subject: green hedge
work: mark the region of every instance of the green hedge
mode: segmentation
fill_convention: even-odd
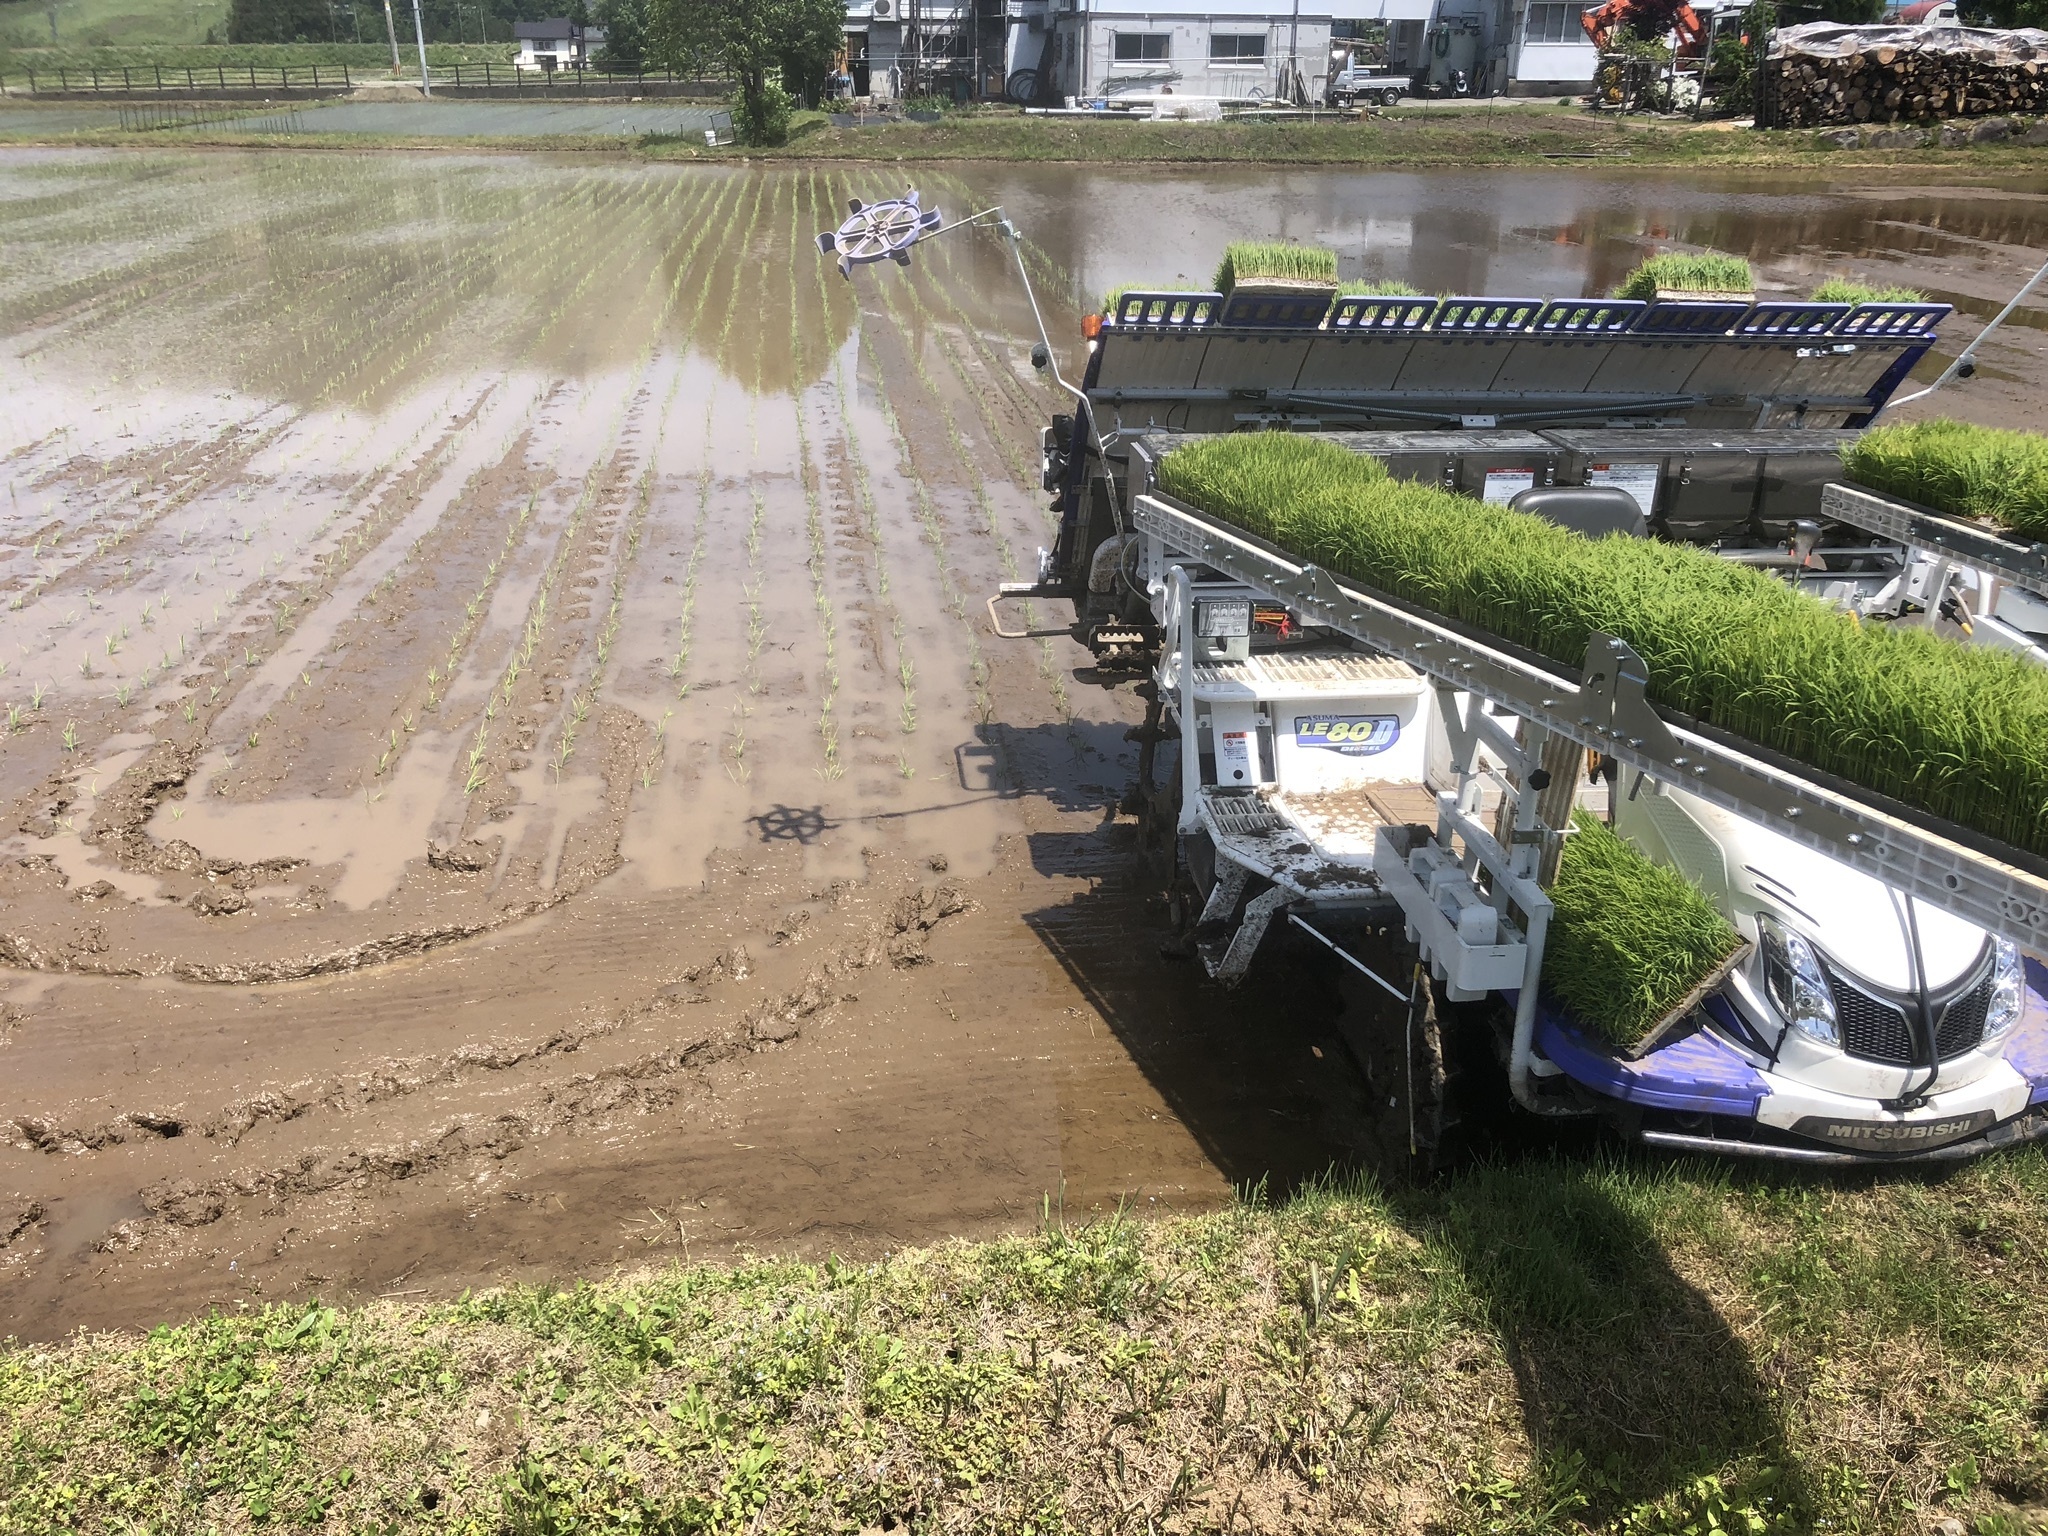
[[[1592,540],[1542,520],[1417,484],[1389,481],[1379,463],[1318,439],[1276,433],[1224,435],[1177,449],[1159,467],[1163,489],[1307,559],[1578,668],[1597,629],[1634,645],[1648,666],[1652,698],[1814,766],[2039,854],[2048,854],[2048,670],[2015,655],[1957,644],[1922,630],[1865,625],[1771,577],[1692,547],[1623,537]]]
[[[1281,242],[1231,242],[1215,274],[1214,289],[1227,294],[1238,282],[1257,281],[1335,285],[1337,281],[1337,256],[1328,248]]]
[[[1653,300],[1660,289],[1699,292],[1747,293],[1753,290],[1754,279],[1747,259],[1713,250],[1696,254],[1669,253],[1653,256],[1636,268],[1614,292],[1614,298]]]
[[[1579,1021],[1614,1046],[1633,1047],[1741,944],[1741,937],[1700,889],[1676,871],[1655,863],[1598,819],[1581,810],[1574,815],[1574,835],[1566,842],[1550,894],[1555,909],[1544,956],[1544,985]]]
[[[1844,466],[1851,479],[1874,490],[1896,495],[1956,516],[1990,522],[2032,539],[2048,540],[2048,437],[2026,432],[1990,428],[1942,419],[1875,428],[1843,449]]]
[[[1355,280],[1340,284],[1339,297],[1423,297],[1420,290],[1405,282],[1398,280],[1385,280],[1367,281]]]
[[[1845,277],[1833,276],[1822,281],[1811,293],[1810,298],[1816,302],[1861,304],[1868,303],[1922,303],[1926,301],[1924,294],[1918,290],[1901,286],[1876,286],[1864,284]]]

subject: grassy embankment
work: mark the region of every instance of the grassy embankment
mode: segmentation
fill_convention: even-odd
[[[75,74],[118,75],[125,67],[144,79],[152,68],[161,68],[167,77],[188,68],[197,73],[223,68],[231,73],[236,70],[343,66],[366,72],[390,69],[390,46],[381,39],[375,43],[304,43],[300,44],[75,46],[0,49],[0,69],[12,83],[25,83],[28,71],[51,76],[60,68]],[[509,63],[516,49],[510,43],[460,44],[428,43],[429,67],[444,68],[454,64]],[[418,55],[409,37],[400,38],[401,61],[416,68]]]
[[[1938,161],[1945,166],[2015,167],[2048,164],[2041,149],[2014,145],[1912,150],[1842,150],[1807,132],[1758,132],[1682,121],[1624,120],[1553,105],[1412,109],[1347,123],[1114,123],[1033,119],[997,112],[950,113],[935,124],[836,129],[819,121],[782,148],[753,154],[817,159],[1066,161],[1086,163],[1208,163],[1369,164],[1435,166],[1570,163],[1720,167],[1781,166],[1841,167]],[[647,153],[689,153],[690,145],[647,145]]]
[[[439,1303],[291,1304],[157,1330],[0,1350],[0,1531],[325,1529],[580,1532],[1002,1531],[1910,1532],[1949,1512],[1985,1536],[2017,1536],[2048,1489],[2047,1161],[2031,1150],[1978,1164],[1944,1181],[1839,1181],[1617,1159],[1528,1161],[1397,1194],[1359,1185],[1157,1223],[1113,1221],[972,1245],[906,1250],[876,1264],[679,1266],[566,1291],[510,1289]]]
[[[1910,150],[1838,149],[1807,133],[1761,133],[1678,122],[1616,121],[1555,105],[1486,109],[1426,109],[1346,123],[1112,123],[1033,119],[1001,111],[949,113],[937,123],[835,129],[823,114],[800,114],[793,139],[777,149],[705,148],[697,132],[649,136],[636,142],[576,134],[467,139],[435,136],[338,134],[323,140],[311,116],[293,136],[236,133],[231,126],[125,135],[110,129],[38,133],[38,141],[292,147],[597,150],[657,160],[758,159],[897,162],[984,161],[1100,164],[1295,164],[1410,168],[1520,165],[1793,169],[1832,172],[1887,166],[1937,165],[1943,178],[1992,178],[2048,164],[2048,150],[2007,143]]]

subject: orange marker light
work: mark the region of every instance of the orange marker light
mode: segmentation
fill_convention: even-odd
[[[1082,322],[1082,333],[1087,340],[1093,341],[1097,339],[1101,332],[1103,323],[1102,316],[1098,314],[1090,314],[1085,316]]]

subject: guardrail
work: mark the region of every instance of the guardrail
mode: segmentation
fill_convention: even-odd
[[[1327,331],[1343,334],[1428,332],[1483,337],[1633,334],[1671,340],[1725,336],[1747,341],[1840,338],[1930,339],[1952,306],[1936,303],[1871,302],[1857,305],[1783,301],[1537,299],[1466,296],[1347,296],[1311,301],[1292,293],[1282,302],[1260,294],[1258,304],[1236,304],[1234,294],[1128,290],[1103,318],[1106,331],[1139,334],[1239,328],[1292,332]]]

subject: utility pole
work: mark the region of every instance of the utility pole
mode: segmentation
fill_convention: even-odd
[[[1290,102],[1296,105],[1302,105],[1300,85],[1301,78],[1298,63],[1298,33],[1300,10],[1300,0],[1294,0],[1290,29],[1288,79],[1286,89]]]
[[[424,37],[421,16],[421,0],[413,0],[417,46],[418,50],[422,91],[423,95],[430,96],[431,90],[424,44]]]
[[[400,71],[400,59],[395,34],[395,26],[392,7],[392,0],[383,0],[383,5],[392,60],[391,73],[395,80]]]

